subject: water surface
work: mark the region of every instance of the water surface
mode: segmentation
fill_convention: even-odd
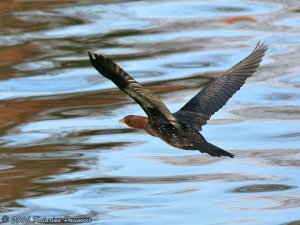
[[[22,1],[12,0],[0,2],[1,21],[0,50],[1,75],[0,80],[0,185],[1,215],[15,216],[76,217],[91,217],[94,224],[184,224],[227,225],[240,224],[251,225],[300,224],[300,147],[300,63],[299,2],[295,0],[231,1],[79,1]],[[235,154],[237,158],[217,158],[191,151],[180,151],[140,131],[126,128],[119,124],[118,120],[129,114],[145,115],[142,109],[127,96],[122,93],[109,81],[98,75],[89,62],[86,52],[91,51],[107,55],[115,60],[139,81],[162,98],[172,111],[176,111],[208,82],[249,54],[259,40],[268,42],[270,47],[259,70],[227,104],[223,109],[213,116],[202,132],[209,141]],[[232,20],[232,17],[252,18],[247,20]]]

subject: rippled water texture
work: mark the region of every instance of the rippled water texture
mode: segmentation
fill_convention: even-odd
[[[0,183],[1,215],[93,217],[93,224],[120,224],[124,225],[143,224],[219,225],[223,224],[266,225],[292,225],[300,224],[300,64],[300,2],[295,0],[227,1],[81,1],[77,0],[59,1],[1,0],[0,5],[0,62],[1,68],[0,87]],[[161,97],[172,111],[176,111],[208,82],[249,54],[259,40],[269,42],[270,48],[259,70],[228,103],[223,109],[213,116],[202,132],[209,141],[235,154],[236,158],[215,158],[192,151],[180,151],[140,131],[129,129],[119,124],[118,120],[129,114],[145,115],[140,107],[116,88],[112,83],[97,74],[90,64],[87,55],[87,51],[94,51],[111,57],[148,88]]]

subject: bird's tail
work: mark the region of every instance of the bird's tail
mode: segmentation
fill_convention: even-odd
[[[205,142],[198,145],[197,147],[199,148],[198,150],[203,153],[207,153],[212,156],[216,157],[227,156],[233,158],[234,158],[234,156],[233,154],[222,149],[210,143],[205,141]]]

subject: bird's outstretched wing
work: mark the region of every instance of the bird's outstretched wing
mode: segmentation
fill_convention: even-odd
[[[90,61],[97,71],[105,77],[113,82],[121,90],[127,94],[137,102],[143,109],[151,120],[157,120],[157,119],[161,120],[168,121],[175,124],[176,123],[176,119],[162,101],[150,91],[146,89],[136,81],[127,73],[119,66],[110,59],[103,56],[92,53],[89,52]]]
[[[263,44],[258,43],[252,53],[247,57],[231,68],[227,71],[221,76],[217,78],[212,81],[206,86],[177,112],[173,114],[178,120],[182,124],[184,124],[198,130],[201,130],[201,128],[212,115],[225,105],[228,100],[232,97],[232,95],[238,91],[245,82],[247,78],[254,74],[258,67],[265,53],[268,48],[268,44],[262,43]],[[193,122],[192,122],[184,118],[190,118],[188,114],[193,114]],[[198,122],[196,121],[198,116]]]

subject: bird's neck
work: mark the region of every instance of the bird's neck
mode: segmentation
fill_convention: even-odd
[[[137,129],[143,129],[145,130],[149,122],[147,117],[139,116],[137,116],[134,120],[134,122],[131,122],[130,127]]]

